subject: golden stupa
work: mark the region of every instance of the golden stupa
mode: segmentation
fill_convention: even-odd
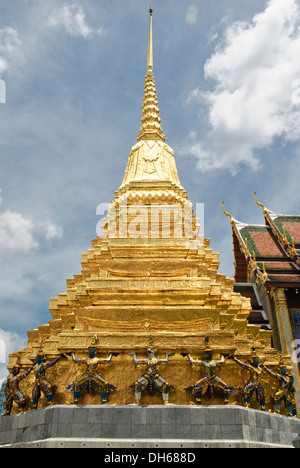
[[[265,365],[278,372],[279,352],[271,347],[272,332],[249,324],[247,319],[251,309],[250,300],[233,291],[234,280],[218,273],[219,256],[209,248],[209,240],[198,235],[200,221],[193,215],[193,207],[180,183],[172,149],[166,143],[162,129],[153,72],[152,33],[152,13],[151,9],[148,57],[140,133],[130,153],[123,181],[108,209],[108,214],[102,221],[102,234],[92,241],[92,247],[82,255],[82,273],[67,281],[67,291],[50,300],[51,321],[28,332],[28,346],[20,352],[10,355],[9,370],[19,358],[22,373],[30,367],[43,342],[43,351],[48,361],[64,353],[75,353],[77,357],[86,357],[93,338],[98,357],[106,357],[112,352],[121,353],[108,364],[101,366],[100,374],[117,388],[110,396],[110,402],[116,404],[131,404],[134,400],[134,393],[129,390],[130,385],[143,374],[144,368],[135,364],[128,353],[135,352],[138,357],[145,357],[147,347],[153,344],[157,357],[164,357],[166,353],[174,353],[165,366],[161,366],[162,376],[177,388],[170,393],[170,403],[189,404],[191,399],[184,389],[198,381],[200,375],[180,353],[190,353],[192,357],[199,359],[206,347],[205,337],[209,335],[209,345],[215,359],[231,354],[248,363],[254,348]],[[77,364],[70,358],[61,360],[47,371],[47,376],[56,389],[53,404],[65,404],[72,401],[72,394],[65,388],[84,372],[84,367]],[[242,388],[250,375],[231,359],[217,372],[228,385]],[[30,401],[35,376],[31,373],[19,386]],[[262,378],[267,396],[273,395],[277,383],[267,374]],[[142,404],[162,404],[161,395],[144,394]],[[97,396],[87,393],[81,395],[80,404],[101,403]],[[240,405],[243,399],[236,393],[230,400]],[[205,404],[222,403],[217,398],[207,400]],[[47,406],[46,398],[42,397],[38,407]],[[290,356],[280,356],[290,366]],[[253,407],[259,408],[254,398]]]

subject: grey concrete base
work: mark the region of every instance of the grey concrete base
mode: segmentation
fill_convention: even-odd
[[[140,407],[132,406],[70,406],[59,405],[21,414],[0,418],[0,447],[5,448],[29,447],[46,448],[158,448],[173,448],[258,447],[286,447],[293,448],[293,442],[300,433],[300,420],[237,406],[163,406],[157,405]]]

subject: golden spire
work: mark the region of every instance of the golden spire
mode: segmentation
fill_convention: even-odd
[[[149,39],[148,48],[148,55],[147,70],[151,69],[152,71],[153,67],[153,50],[152,31],[152,16],[153,10],[151,5],[149,10],[150,16]]]
[[[165,141],[165,137],[162,131],[161,122],[157,98],[157,94],[155,86],[155,82],[153,72],[153,52],[152,29],[152,16],[153,10],[150,5],[150,16],[149,39],[148,48],[147,71],[145,79],[144,94],[140,132],[137,138],[137,141],[144,140],[158,140]]]
[[[132,147],[127,164],[123,181],[120,189],[125,190],[129,190],[128,184],[135,182],[147,181],[147,186],[144,186],[143,190],[150,190],[152,192],[158,181],[171,182],[175,184],[181,191],[182,189],[178,176],[173,150],[165,143],[165,137],[162,131],[153,71],[152,23],[152,7],[150,7],[150,21],[147,66],[147,73],[145,79],[145,85],[140,133],[137,138],[137,143]],[[172,199],[174,192],[169,196],[168,201]]]

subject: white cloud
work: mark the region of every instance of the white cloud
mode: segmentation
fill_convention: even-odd
[[[63,228],[54,223],[50,220],[44,221],[34,221],[30,218],[19,213],[10,210],[6,210],[0,213],[0,257],[17,254],[20,253],[27,254],[37,249],[44,238],[47,241],[60,238],[63,236]],[[0,205],[2,202],[2,198],[0,195]]]
[[[41,223],[41,225],[45,231],[45,237],[47,241],[51,241],[51,240],[60,238],[63,236],[63,232],[64,232],[62,227],[55,224],[50,220],[46,220],[48,221]]]
[[[22,44],[18,34],[18,31],[13,28],[9,27],[0,28],[0,75],[7,71],[13,63],[19,62],[23,62],[23,56],[20,49],[21,44]]]
[[[7,368],[8,358],[9,354],[18,351],[26,346],[26,339],[19,336],[17,333],[5,331],[0,328],[0,386],[5,378],[7,377],[8,373]]]
[[[202,171],[213,169],[229,169],[235,174],[243,163],[253,170],[259,169],[261,163],[256,150],[270,147],[279,136],[286,143],[300,139],[299,123],[300,119],[300,106],[294,98],[296,90],[292,87],[300,76],[300,63],[299,59],[300,41],[300,7],[296,0],[270,0],[265,10],[254,17],[251,22],[236,22],[228,28],[224,38],[204,67],[206,80],[215,80],[215,88],[204,95],[199,88],[191,92],[186,102],[206,103],[208,111],[208,122],[210,129],[207,139],[201,140],[197,139],[191,140],[181,149],[181,153],[190,153],[198,158],[198,166]]]
[[[32,318],[37,312],[37,299],[41,302],[46,298],[42,296],[47,291],[46,299],[48,298],[53,285],[59,276],[58,270],[64,271],[61,262],[61,251],[56,241],[63,236],[63,228],[51,221],[51,219],[43,220],[26,216],[21,213],[7,209],[0,211],[0,296],[1,300],[0,309],[1,325],[7,327],[10,320],[14,321],[12,327],[28,327],[28,323],[37,322]],[[6,203],[4,199],[0,208]],[[1,343],[1,327],[0,329],[0,347]]]
[[[7,210],[0,214],[0,255],[5,255],[20,252],[27,253],[38,247],[38,242],[35,241],[33,234],[34,225],[31,220],[18,213]]]
[[[86,39],[89,39],[96,34],[101,35],[103,31],[100,28],[97,32],[87,24],[86,20],[86,16],[83,9],[81,5],[75,4],[70,5],[65,5],[59,9],[55,10],[52,14],[49,19],[50,25],[55,26],[63,26],[67,34],[71,36],[80,36]]]
[[[3,363],[7,362],[7,358],[9,354],[21,349],[21,348],[26,346],[26,340],[25,338],[21,338],[17,333],[6,331],[0,328],[0,362]]]

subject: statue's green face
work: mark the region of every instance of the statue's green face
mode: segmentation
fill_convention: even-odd
[[[94,347],[89,347],[88,352],[89,352],[89,356],[91,359],[95,358],[96,354],[96,348]]]
[[[43,356],[37,355],[35,359],[35,360],[37,364],[41,364],[42,362],[42,357]]]
[[[209,351],[205,351],[204,354],[204,360],[207,361],[211,361],[212,359],[212,353]]]
[[[286,376],[287,372],[287,368],[284,366],[280,368],[280,375],[285,376]]]
[[[12,374],[15,376],[19,374],[20,370],[21,369],[17,366],[14,366],[12,370]]]
[[[258,357],[254,357],[253,359],[253,363],[254,367],[258,367],[259,363],[259,358]]]

